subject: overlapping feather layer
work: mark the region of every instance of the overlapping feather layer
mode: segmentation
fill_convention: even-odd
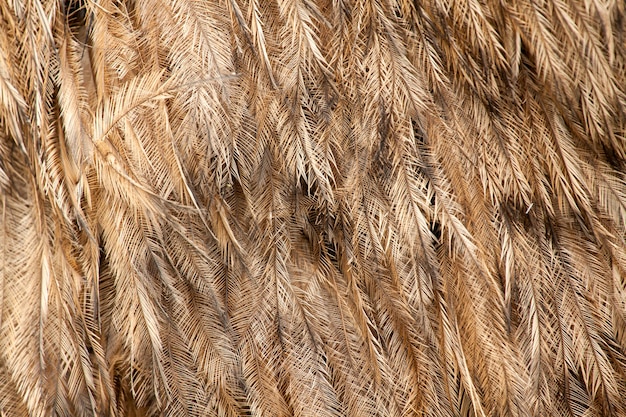
[[[625,56],[624,3],[615,0],[497,0],[6,0],[0,2],[0,416],[34,416],[622,416],[626,413],[626,307]]]

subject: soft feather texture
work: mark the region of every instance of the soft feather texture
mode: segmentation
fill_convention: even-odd
[[[424,0],[0,0],[0,416],[479,416],[626,416],[626,151],[624,3],[611,0]]]

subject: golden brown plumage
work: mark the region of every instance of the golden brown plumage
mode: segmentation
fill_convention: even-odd
[[[437,416],[626,416],[626,151],[624,3],[618,1],[576,0],[0,0],[0,416]]]

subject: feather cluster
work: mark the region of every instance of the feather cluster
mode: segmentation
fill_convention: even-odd
[[[605,0],[1,0],[0,5],[0,416],[436,416],[626,416],[626,27],[623,1]]]

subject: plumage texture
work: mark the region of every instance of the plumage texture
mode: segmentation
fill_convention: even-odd
[[[626,416],[626,71],[626,27],[623,2],[610,0],[0,0],[0,416],[162,416]]]

